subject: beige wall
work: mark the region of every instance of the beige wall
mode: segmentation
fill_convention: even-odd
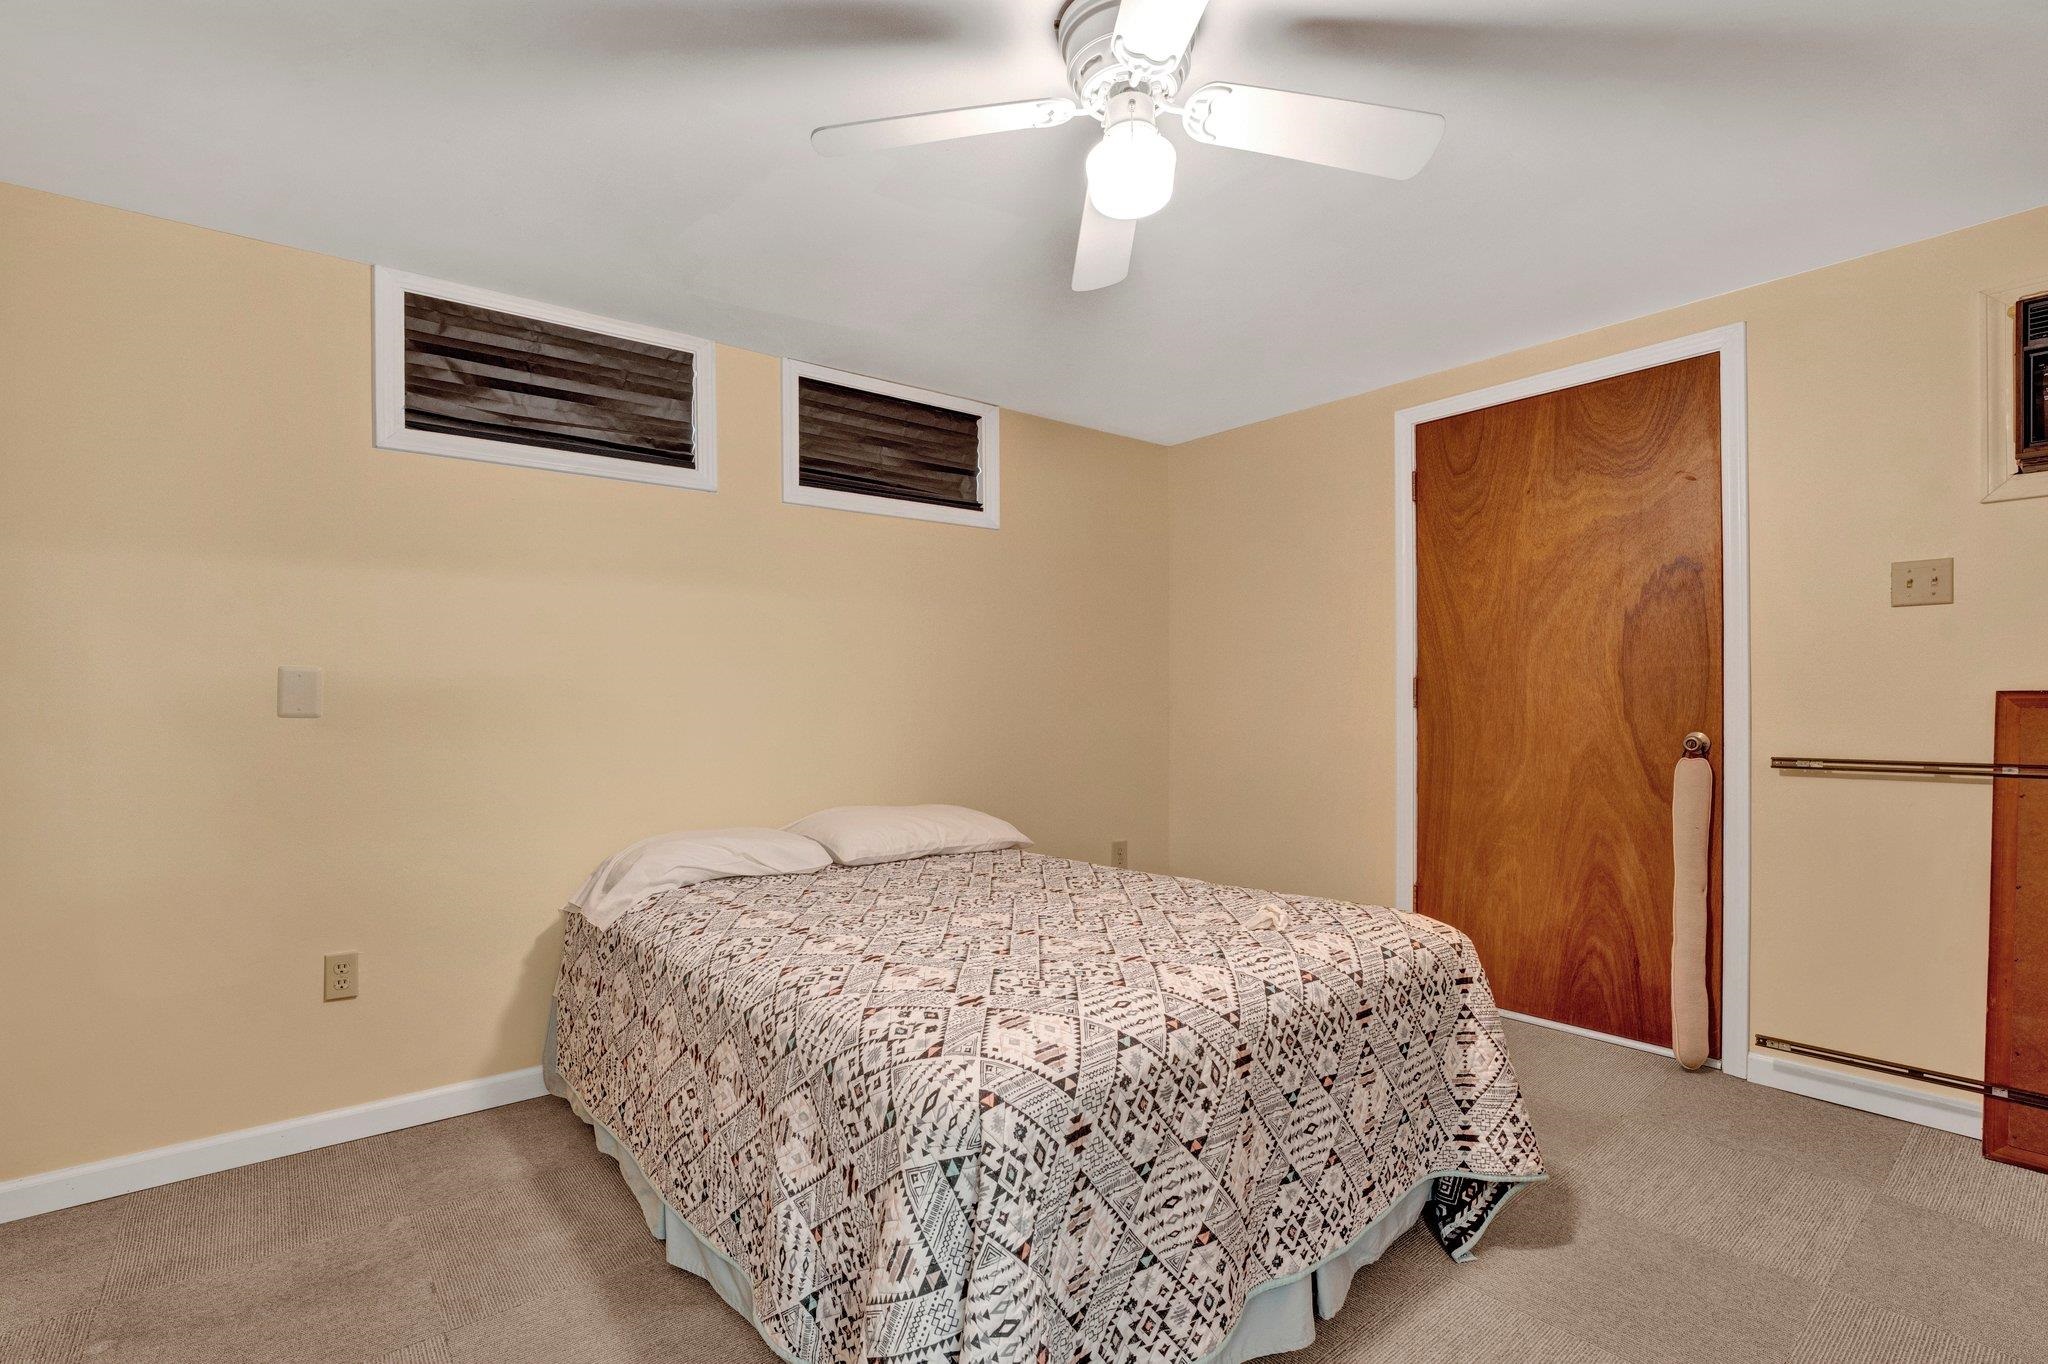
[[[1732,322],[1748,323],[1754,747],[1753,1027],[1763,1031],[1975,1074],[1982,1061],[1990,793],[1983,785],[1795,777],[1767,770],[1772,753],[1989,758],[1994,689],[2048,687],[2048,499],[1983,505],[1979,439],[1979,292],[2048,275],[2047,209],[1179,446],[1171,453],[1170,859],[1178,872],[1373,901],[1393,898],[1393,416],[1397,409]],[[1953,555],[1958,561],[1955,606],[1895,610],[1887,604],[1890,560]]]
[[[1749,323],[1755,751],[1984,755],[1994,688],[2048,686],[2048,501],[1979,503],[1977,291],[2048,273],[2047,210],[1224,434],[1172,451],[1005,413],[1004,526],[998,533],[781,505],[774,360],[720,350],[721,492],[710,495],[375,450],[368,444],[370,277],[363,266],[0,186],[0,872],[0,1179],[531,1065],[552,971],[557,904],[598,856],[640,833],[707,823],[778,822],[833,801],[946,799],[992,808],[1028,827],[1048,851],[1097,858],[1124,836],[1140,866],[1367,900],[1393,899],[1392,416],[1397,408],[1737,320]],[[1968,1072],[1981,1052],[1988,794],[1979,786],[1755,776],[1754,1026]],[[1887,607],[1888,561],[1954,554],[1959,603],[1904,612]],[[273,669],[289,661],[327,669],[326,718],[276,720]],[[363,952],[363,998],[319,1004],[319,955]]]
[[[364,266],[0,186],[0,809],[6,909],[0,932],[0,1179],[527,1066],[536,1061],[562,901],[596,860],[626,840],[663,829],[787,819],[844,801],[958,801],[1012,817],[1049,851],[1105,859],[1109,839],[1126,836],[1140,865],[1164,862],[1165,455],[1154,447],[1006,412],[999,532],[781,505],[776,361],[729,348],[719,352],[720,491],[712,495],[373,449],[369,441],[371,272]],[[275,719],[273,670],[282,662],[326,668],[325,719]],[[319,1002],[320,955],[354,948],[364,957],[360,1000]]]

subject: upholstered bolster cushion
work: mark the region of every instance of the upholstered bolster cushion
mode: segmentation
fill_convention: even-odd
[[[1679,759],[1674,772],[1672,804],[1674,873],[1673,882],[1671,973],[1672,1038],[1675,1056],[1684,1068],[1695,1071],[1707,1061],[1709,1052],[1709,1005],[1707,985],[1707,933],[1711,827],[1713,808],[1713,771],[1707,758],[1690,756]]]

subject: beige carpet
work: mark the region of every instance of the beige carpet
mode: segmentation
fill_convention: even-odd
[[[1483,1361],[1759,1361],[1995,1364],[2048,1358],[2048,1177],[1982,1161],[1972,1142],[1710,1075],[1683,1075],[1668,1061],[1530,1026],[1512,1025],[1511,1042],[1553,1176],[1505,1210],[1471,1265],[1454,1265],[1418,1233],[1405,1237],[1354,1286],[1350,1304],[1292,1364],[1479,1364]],[[762,1361],[775,1358],[699,1281],[667,1267],[613,1166],[562,1102],[547,1098],[0,1226],[0,1361],[373,1361],[385,1364]]]

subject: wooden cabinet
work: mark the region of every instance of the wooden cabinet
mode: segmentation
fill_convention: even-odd
[[[2007,778],[1994,781],[1986,1080],[1992,1085],[2048,1093],[2048,781]],[[2048,1110],[1987,1096],[1983,1123],[1983,1151],[1990,1158],[2048,1172]],[[2048,763],[2048,692],[2000,692],[1996,701],[1995,763]]]

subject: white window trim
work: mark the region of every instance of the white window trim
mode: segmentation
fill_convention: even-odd
[[[781,361],[783,500],[786,504],[833,509],[991,529],[999,527],[999,407],[786,358]],[[978,511],[802,486],[800,480],[799,381],[804,377],[969,414],[979,418],[977,490],[983,505]]]
[[[1985,482],[1984,503],[2048,496],[2048,471],[2024,473],[2018,471],[2016,433],[2014,429],[2016,376],[2014,367],[2013,312],[2018,300],[2048,293],[2048,275],[2002,289],[1981,293],[1982,341],[1980,371],[1984,390],[1980,413]]]
[[[695,490],[716,491],[715,343],[694,336],[604,317],[482,289],[378,267],[374,270],[374,444],[381,449],[420,453]],[[692,447],[696,467],[686,468],[410,428],[405,423],[404,366],[404,295],[411,292],[691,353],[692,359]]]

